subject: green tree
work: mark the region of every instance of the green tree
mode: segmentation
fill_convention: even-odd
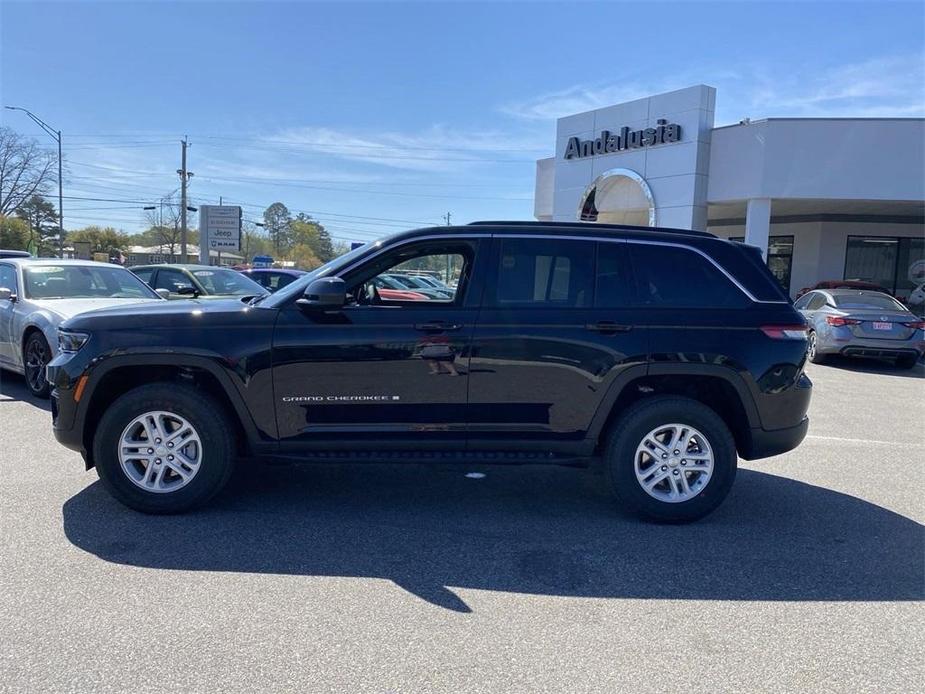
[[[291,244],[290,236],[292,220],[291,214],[287,207],[281,202],[274,202],[263,213],[265,228],[272,243],[277,258],[286,252]]]
[[[311,247],[315,256],[323,263],[332,259],[335,255],[331,236],[321,223],[304,213],[300,213],[291,223],[290,228],[291,239],[293,244],[305,244]]]
[[[0,248],[12,250],[27,250],[29,243],[29,226],[25,220],[15,217],[0,215]]]
[[[126,250],[130,243],[129,235],[110,227],[89,226],[82,229],[73,231],[67,235],[68,242],[89,242],[91,246],[91,253],[103,252],[108,253],[114,250]]]
[[[52,255],[55,250],[55,242],[58,238],[59,230],[57,223],[58,218],[57,211],[54,205],[38,195],[34,195],[19,206],[16,212],[17,216],[26,222],[29,230],[28,249],[38,256]]]

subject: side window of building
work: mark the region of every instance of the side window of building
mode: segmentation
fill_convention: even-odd
[[[505,238],[500,240],[494,299],[494,305],[498,307],[517,306],[543,308],[586,308],[591,306],[593,290],[594,242],[588,241],[524,238]]]
[[[0,288],[10,289],[14,295],[17,293],[17,286],[15,269],[10,265],[0,264]]]
[[[626,245],[621,243],[598,242],[595,296],[594,303],[596,308],[624,308],[629,305],[630,287],[629,275],[625,259]]]
[[[629,243],[628,247],[636,284],[638,300],[644,305],[656,308],[742,308],[749,304],[748,299],[739,288],[707,259],[691,249],[666,245]]]

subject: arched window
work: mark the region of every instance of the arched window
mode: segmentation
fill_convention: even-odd
[[[582,196],[578,210],[578,216],[581,221],[646,226],[656,226],[656,218],[654,200],[650,188],[642,177],[633,170],[617,168],[606,171],[595,179],[588,187]]]

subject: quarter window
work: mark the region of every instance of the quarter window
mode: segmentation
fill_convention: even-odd
[[[748,304],[747,296],[708,260],[692,250],[674,246],[649,244],[629,243],[630,256],[636,283],[638,300],[644,305],[659,308],[741,308]]]
[[[589,241],[530,239],[501,239],[494,305],[501,307],[517,305],[533,307],[578,308],[591,306],[593,287],[594,243]]]

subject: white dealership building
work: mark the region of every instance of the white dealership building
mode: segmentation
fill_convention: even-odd
[[[858,279],[873,281],[904,298],[925,279],[925,118],[771,118],[718,126],[714,124],[716,89],[700,85],[558,119],[555,156],[536,162],[535,217],[541,220],[606,222],[706,230],[725,238],[740,239],[763,249],[771,269],[792,296],[821,280]]]

